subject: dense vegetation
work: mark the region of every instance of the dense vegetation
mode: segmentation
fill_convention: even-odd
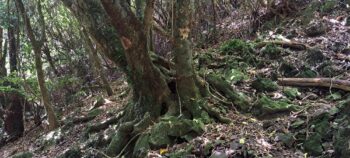
[[[0,0],[0,157],[140,157],[210,157],[215,158],[238,157],[346,157],[350,154],[350,125],[350,79],[350,0],[207,0],[203,1],[187,0]]]

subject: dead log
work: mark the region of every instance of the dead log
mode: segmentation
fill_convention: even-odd
[[[278,45],[282,47],[283,48],[289,48],[295,50],[305,50],[311,48],[311,47],[301,43],[296,42],[280,41],[262,41],[264,42],[256,43],[258,44],[254,47],[259,49],[265,46],[270,44],[274,45]]]
[[[288,86],[301,86],[306,87],[304,86],[323,87],[334,88],[339,89],[350,92],[350,81],[346,80],[341,80],[329,78],[278,78],[278,83],[279,85]]]

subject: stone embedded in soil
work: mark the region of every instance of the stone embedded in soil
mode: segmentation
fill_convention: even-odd
[[[265,78],[257,78],[257,79],[253,81],[251,86],[255,89],[260,92],[272,92],[278,90],[278,86],[277,83],[272,81],[272,80]]]
[[[62,155],[58,156],[58,158],[80,158],[82,157],[82,153],[80,149],[77,147],[73,147],[65,151]]]
[[[294,99],[302,94],[298,91],[298,88],[294,88],[286,87],[288,88],[284,88],[283,91],[284,95],[290,99]]]
[[[304,149],[309,155],[316,156],[322,155],[323,149],[322,144],[322,140],[320,134],[316,133],[314,134],[312,134],[303,144]]]
[[[307,52],[306,60],[308,64],[309,63],[311,65],[315,65],[315,64],[323,62],[326,58],[323,54],[323,53],[320,49],[314,48],[310,49]]]
[[[347,17],[346,20],[345,26],[350,26],[350,17]]]
[[[33,153],[29,152],[20,152],[22,153],[18,153],[12,156],[12,158],[32,158],[33,157]]]
[[[296,67],[292,64],[291,63],[283,62],[279,68],[279,70],[278,70],[283,76],[288,77],[293,77],[298,74],[298,71],[297,67]]]
[[[269,115],[273,115],[275,114],[288,112],[292,111],[296,111],[300,108],[299,107],[293,104],[286,102],[288,101],[280,100],[278,101],[272,100],[269,98],[265,96],[262,96],[257,102],[254,106],[252,112],[255,115],[260,117],[264,117]]]
[[[292,133],[288,133],[284,134],[285,133],[279,133],[281,134],[277,134],[278,140],[280,140],[284,145],[288,147],[292,147],[295,142],[295,141],[294,137]]]
[[[327,28],[326,24],[322,23],[323,22],[315,21],[317,22],[312,22],[305,28],[304,32],[305,32],[307,36],[312,37],[314,37],[322,35],[326,33],[327,29]]]

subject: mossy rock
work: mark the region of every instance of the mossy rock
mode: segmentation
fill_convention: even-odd
[[[325,62],[323,63],[319,66],[318,71],[323,77],[332,77],[340,75],[342,72],[343,74],[343,70],[340,69],[342,68],[337,67],[334,63],[330,62]]]
[[[150,144],[154,147],[164,147],[169,144],[173,143],[171,138],[169,137],[181,137],[192,132],[193,132],[199,135],[203,133],[204,131],[204,125],[201,121],[197,120],[179,119],[175,117],[169,117],[167,118],[163,118],[163,120],[155,125],[153,127],[150,132],[149,140]]]
[[[337,106],[339,109],[339,111],[335,120],[337,124],[336,130],[334,136],[334,141],[333,143],[335,151],[335,157],[343,158],[347,158],[350,154],[350,148],[349,150],[350,142],[349,143],[350,138],[350,98],[347,99],[339,102]]]
[[[142,134],[137,140],[134,147],[133,153],[133,157],[137,158],[146,157],[147,157],[147,153],[150,149],[150,143],[149,145],[150,137],[149,133],[144,133],[146,134]]]
[[[345,26],[350,26],[350,16],[348,17],[347,17],[346,21]],[[350,5],[349,3],[348,5]]]
[[[327,96],[326,99],[332,101],[336,101],[342,99],[342,96],[340,92],[336,92],[334,93],[333,93]]]
[[[277,135],[279,136],[278,137],[281,142],[286,146],[288,147],[292,147],[295,142],[295,139],[292,133],[285,133],[287,134],[282,133]]]
[[[228,55],[234,55],[240,59],[240,61],[242,61],[251,64],[257,64],[258,62],[255,56],[255,51],[253,48],[253,44],[237,39],[233,39],[224,43],[220,48],[220,50],[223,54]]]
[[[94,102],[93,105],[92,109],[94,109],[104,105],[105,104],[105,100],[102,96],[98,96]]]
[[[301,68],[300,72],[297,76],[297,77],[306,78],[314,78],[318,76],[317,72],[313,70],[311,70],[311,69],[307,67],[302,67],[304,68]]]
[[[12,156],[12,158],[32,158],[34,156],[33,153],[29,152],[20,152],[22,153],[18,153]]]
[[[298,90],[298,88],[294,88],[286,87],[288,88],[284,88],[283,91],[284,95],[290,99],[294,99],[301,95],[301,94]]]
[[[330,116],[328,112],[325,112],[321,114],[312,119],[312,121],[310,123],[311,127],[313,128],[314,132],[319,133],[322,138],[325,139],[327,138],[324,138],[328,135],[331,130],[331,127],[329,122]]]
[[[318,156],[322,155],[323,150],[322,143],[322,138],[320,134],[316,133],[312,134],[303,144],[304,149],[309,155],[314,156]]]
[[[264,53],[262,54],[270,59],[276,59],[280,58],[282,53],[283,53],[283,49],[282,48],[277,46],[273,44],[269,44],[267,45],[261,49],[261,53]]]
[[[320,36],[326,33],[328,28],[327,28],[326,24],[325,24],[322,22],[316,21],[318,22],[312,22],[306,27],[304,31],[307,36],[310,37],[315,37]]]
[[[229,69],[231,70],[227,70],[225,73],[225,79],[233,83],[234,84],[238,82],[240,82],[244,80],[247,80],[249,77],[244,73],[240,70],[238,69]]]
[[[338,2],[337,0],[326,0],[322,6],[321,5],[320,11],[323,13],[327,13],[332,11],[336,6]]]
[[[272,81],[272,80],[265,78],[257,78],[257,79],[253,81],[251,86],[255,89],[260,92],[272,92],[278,90],[278,86],[277,83]]]
[[[224,43],[220,48],[221,51],[225,54],[230,55],[234,55],[235,53],[246,54],[244,53],[252,54],[254,51],[251,44],[248,43],[244,41],[237,39],[233,39]]]
[[[298,70],[297,67],[290,63],[284,62],[283,62],[279,68],[279,71],[283,76],[288,77],[293,77],[297,75],[298,74]]]
[[[168,154],[167,157],[172,158],[181,158],[186,157],[191,154],[192,150],[194,149],[193,145],[187,145],[184,149],[180,149],[175,151],[175,152]]]
[[[102,109],[94,109],[88,112],[88,117],[95,117],[101,114],[103,111]]]
[[[254,106],[252,112],[255,115],[259,117],[263,117],[280,113],[288,112],[292,111],[296,111],[300,108],[299,107],[293,104],[289,103],[285,100],[274,101],[269,98],[265,96],[262,96],[257,102]]]
[[[77,147],[73,147],[65,151],[62,155],[58,156],[58,158],[80,158],[82,157],[82,153],[80,149]]]
[[[313,0],[305,10],[300,13],[300,16],[301,14],[303,18],[301,20],[301,24],[304,25],[309,24],[312,19],[314,19],[315,11],[319,10],[322,5],[322,3],[318,0]]]
[[[316,48],[312,48],[314,49],[309,49],[307,52],[306,60],[308,64],[313,65],[323,62],[326,58],[323,54],[323,53],[320,49]]]
[[[348,158],[350,154],[350,150],[349,148],[350,144],[349,139],[350,141],[350,126],[347,122],[347,125],[339,128],[336,133],[335,136],[334,144],[335,153],[335,157],[342,158]]]

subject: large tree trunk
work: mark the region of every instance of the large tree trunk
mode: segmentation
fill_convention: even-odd
[[[24,96],[23,96],[16,91],[12,91],[12,92],[1,93],[0,95],[1,103],[7,107],[5,111],[6,111],[4,119],[4,129],[6,133],[10,136],[10,140],[17,138],[22,135],[24,131],[23,114],[23,109],[25,102]]]
[[[176,79],[177,88],[179,93],[182,105],[188,109],[192,113],[193,117],[200,117],[201,113],[200,106],[198,106],[198,100],[200,100],[200,94],[198,88],[196,84],[196,75],[193,68],[193,60],[191,47],[189,39],[191,18],[192,17],[193,3],[191,0],[177,0],[175,7],[175,26],[174,30],[175,32],[174,55],[175,59]]]
[[[11,73],[17,71],[17,49],[16,38],[15,36],[17,31],[19,31],[15,28],[18,28],[14,26],[18,25],[14,23],[14,20],[10,20],[11,22],[11,23],[8,29],[8,33],[9,47],[10,66],[10,71]]]
[[[148,51],[148,42],[147,38],[146,33],[143,26],[132,12],[129,6],[124,2],[120,2],[114,3],[108,0],[101,0],[102,4],[112,21],[113,26],[117,31],[121,42],[124,49],[127,63],[130,70],[130,74],[131,84],[133,88],[134,96],[134,100],[138,101],[142,104],[139,115],[142,117],[146,112],[150,113],[152,117],[156,118],[160,116],[162,108],[161,105],[165,103],[169,97],[170,91],[168,87],[164,77],[157,67],[153,64]]]
[[[5,40],[5,42],[4,47],[2,43],[3,43],[3,28],[0,27],[0,78],[3,77],[5,77],[7,74],[5,65],[6,65],[6,59],[7,49],[6,51],[7,47],[7,40]]]
[[[42,36],[41,40],[37,40],[34,35],[34,32],[31,26],[30,21],[27,14],[26,14],[24,6],[21,0],[16,0],[16,5],[20,12],[24,22],[28,37],[29,38],[32,45],[35,57],[35,64],[37,73],[37,77],[40,90],[41,94],[41,98],[46,110],[48,116],[49,128],[51,130],[55,129],[59,127],[59,124],[55,114],[51,103],[50,100],[48,91],[45,85],[45,80],[44,71],[42,67],[41,52],[41,48],[43,44],[43,35],[45,32],[45,30],[41,30]],[[39,0],[38,4],[38,8],[39,14],[41,11],[41,5]],[[44,25],[43,22],[41,25]],[[40,27],[44,28],[44,26]]]

